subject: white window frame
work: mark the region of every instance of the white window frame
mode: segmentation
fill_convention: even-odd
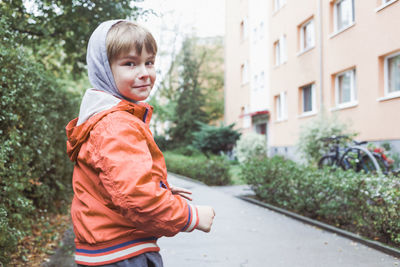
[[[276,117],[276,121],[282,121],[287,120],[287,106],[286,101],[287,103],[286,90],[285,92],[281,92],[280,94],[276,96],[276,111],[277,115]]]
[[[264,38],[264,23],[265,22],[261,21],[259,27],[259,38],[260,40]]]
[[[248,63],[246,60],[241,66],[241,82],[243,86],[244,84],[248,83],[248,73],[249,75],[248,67]]]
[[[286,3],[286,0],[274,0],[274,12],[276,12],[282,8]]]
[[[282,64],[281,53],[281,48],[280,48],[281,46],[279,38],[275,43],[274,41],[274,46],[275,62],[274,61],[276,67],[277,66],[278,66]]]
[[[286,47],[287,47],[286,35],[282,35],[276,42],[274,42],[275,63],[275,66],[277,66],[281,65],[286,62],[287,62],[287,51]]]
[[[302,106],[301,115],[303,116],[312,115],[316,113],[316,96],[315,83],[311,84],[309,84],[301,87],[301,98]],[[310,86],[311,86],[311,110],[309,111],[305,111],[304,95],[304,88]]]
[[[282,35],[280,39],[281,45],[281,52],[282,64],[286,62],[287,62],[287,40],[286,35]]]
[[[399,0],[381,0],[381,5],[375,9],[375,12],[378,12],[394,3],[398,1]]]
[[[352,26],[355,22],[355,11],[354,0],[336,0],[334,4],[334,28],[335,34],[336,34],[343,31]],[[351,10],[351,20],[350,20],[348,25],[345,25],[341,27],[343,28],[338,28],[338,7],[341,2],[343,2],[344,1],[349,1],[352,3],[350,4]]]
[[[258,85],[258,75],[254,75],[253,82],[253,91],[257,91],[259,86]]]
[[[244,111],[242,124],[243,128],[248,129],[246,128],[250,128],[252,123],[251,122],[251,115],[249,113],[249,108],[247,104],[245,107],[244,105],[243,111]]]
[[[315,47],[315,25],[314,20],[313,18],[301,25],[300,30],[300,52],[304,52],[309,50]],[[305,45],[306,33],[306,27],[310,25],[312,25],[311,28],[312,29],[310,35],[311,33],[311,43],[310,45],[306,47]]]
[[[335,99],[336,107],[340,109],[341,108],[351,107],[357,105],[357,101],[356,84],[356,71],[354,67],[353,69],[347,70],[342,72],[335,75]],[[351,85],[350,92],[350,101],[342,103],[339,102],[339,89],[340,91],[339,84],[339,77],[345,75],[346,73],[350,73],[350,87]]]
[[[253,30],[253,43],[257,43],[258,39],[258,30],[256,26]]]
[[[389,59],[390,59],[394,57],[400,56],[400,52],[396,52],[396,53],[386,56],[384,60],[384,96],[387,97],[391,98],[394,97],[400,97],[400,90],[391,92],[389,92]]]
[[[265,84],[265,75],[264,71],[261,71],[260,75],[259,76],[259,86],[262,90],[264,88]]]
[[[248,27],[247,23],[247,19],[246,17],[244,18],[243,19],[240,24],[240,35],[241,35],[240,37],[242,42],[246,40],[248,36],[246,35],[248,35],[248,31],[247,27]]]

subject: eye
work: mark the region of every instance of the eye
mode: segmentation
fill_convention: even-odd
[[[137,65],[133,62],[131,61],[128,62],[127,61],[124,65],[129,67],[133,67]]]
[[[150,60],[152,61],[147,61],[146,64],[148,66],[153,66],[154,64],[154,60]]]

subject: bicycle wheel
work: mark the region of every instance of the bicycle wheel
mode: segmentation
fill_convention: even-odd
[[[386,160],[381,155],[377,153],[373,153],[373,155],[383,174],[388,174],[390,167]],[[362,160],[362,168],[365,168],[369,170],[376,171],[376,169],[371,159],[366,155],[365,154]]]
[[[335,165],[336,163],[336,157],[333,155],[325,155],[320,159],[318,163],[318,167],[319,169],[323,169],[325,167],[331,167]]]
[[[361,152],[357,149],[355,148],[351,148],[347,150],[343,155],[340,162],[340,166],[345,170],[352,170],[356,172],[360,171],[360,160],[359,156]]]
[[[360,170],[362,170],[367,173],[372,173],[377,171],[377,170],[372,160],[368,155],[364,155],[361,160],[360,165]],[[377,159],[376,156],[375,159]]]
[[[371,172],[376,172],[380,171],[380,167],[377,163],[377,161],[370,152],[366,149],[362,147],[352,147],[348,148],[341,158],[340,165],[344,170],[352,170],[358,172],[362,170],[366,172],[366,173]]]

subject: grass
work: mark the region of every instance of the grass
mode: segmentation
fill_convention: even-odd
[[[231,181],[233,185],[241,185],[246,183],[241,179],[239,173],[240,175],[240,165],[238,164],[232,164],[231,163],[229,172],[231,179]]]

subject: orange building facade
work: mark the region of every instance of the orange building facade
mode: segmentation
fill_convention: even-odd
[[[263,10],[266,46],[259,48],[251,44],[252,36],[257,33],[257,28],[247,29],[249,37],[247,42],[235,42],[243,30],[241,22],[245,19],[251,22],[253,16],[259,17],[260,7],[254,11],[251,6],[260,6],[257,0],[226,0],[227,20],[225,46],[225,123],[236,122],[239,128],[244,132],[256,130],[251,119],[244,123],[248,107],[250,117],[258,112],[266,113],[266,139],[271,154],[282,154],[296,159],[295,147],[298,142],[300,129],[323,111],[329,114],[335,114],[340,121],[348,123],[353,131],[358,133],[357,139],[375,142],[389,142],[400,153],[400,124],[399,120],[400,106],[400,28],[400,1],[396,0],[271,0]],[[267,97],[257,100],[265,104],[252,109],[255,105],[250,101],[256,79],[249,79],[247,85],[242,85],[240,67],[245,63],[252,67],[254,58],[263,59],[266,79],[263,90]],[[254,77],[253,69],[246,70]],[[262,50],[268,51],[266,57]],[[256,54],[260,57],[250,56]]]

